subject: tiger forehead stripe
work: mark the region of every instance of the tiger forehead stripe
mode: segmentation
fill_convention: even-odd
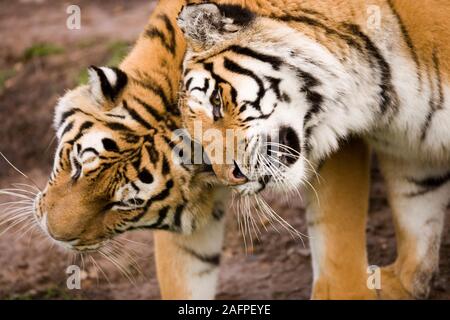
[[[70,110],[65,112],[61,115],[60,121],[58,122],[57,127],[61,127],[70,117],[75,116],[79,114],[82,114],[93,120],[106,126],[111,128],[115,127],[118,129],[125,131],[132,131],[130,128],[123,124],[115,122],[106,121],[102,119],[101,119],[93,114],[85,111],[78,108],[74,108]]]
[[[67,119],[76,113],[78,111],[82,112],[81,111],[80,109],[71,109],[71,110],[64,112],[61,116],[60,120],[57,125],[57,127],[61,127]]]
[[[245,56],[267,63],[271,65],[274,70],[278,71],[283,64],[283,60],[280,58],[275,56],[262,53],[250,48],[239,45],[234,44],[214,54],[214,57],[228,52],[232,52],[241,55]],[[208,61],[212,57],[206,57],[198,60],[194,60],[195,62],[202,63]]]
[[[257,99],[253,104],[256,109],[260,110],[260,101],[263,97],[264,93],[264,84],[262,80],[252,71],[243,67],[231,60],[227,58],[224,58],[224,67],[228,70],[234,73],[240,74],[251,78],[257,83],[258,87]]]
[[[249,48],[236,45],[234,45],[229,48],[229,50],[238,54],[247,56],[261,61],[270,64],[274,70],[278,71],[283,63],[282,59],[278,57],[265,54],[261,53]]]
[[[71,130],[74,126],[74,121],[72,121],[68,123],[64,128],[61,133],[61,137],[63,136],[70,131],[71,131]]]
[[[128,133],[133,133],[134,131],[132,129],[125,125],[121,123],[117,122],[107,122],[103,124],[109,128],[116,131],[122,131]]]
[[[67,142],[67,143],[71,145],[75,143],[75,142],[83,136],[84,132],[93,126],[95,124],[91,121],[84,121],[79,128],[77,135],[73,138]]]
[[[204,82],[204,86],[202,87],[195,87],[191,89],[189,89],[190,84],[189,80],[188,83],[186,85],[186,89],[191,92],[192,92],[196,90],[203,91],[201,92],[207,93],[210,87],[210,82],[208,78],[205,78]],[[192,79],[193,78],[189,79],[192,80]]]

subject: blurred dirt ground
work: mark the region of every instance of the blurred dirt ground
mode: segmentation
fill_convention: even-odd
[[[54,147],[51,143],[54,134],[51,125],[54,105],[65,89],[73,87],[85,79],[85,70],[89,65],[116,64],[144,27],[154,3],[142,0],[74,1],[81,7],[82,29],[70,31],[65,27],[69,2],[44,0],[0,1],[0,37],[2,41],[0,49],[0,151],[42,187],[50,170]],[[96,257],[106,275],[101,274],[86,258],[81,290],[66,290],[66,268],[74,258],[35,235],[21,236],[20,228],[16,228],[0,237],[0,299],[159,299],[154,263],[151,232],[141,231],[125,235],[129,239],[143,244],[126,242],[129,250],[133,250],[143,273],[133,272],[134,285],[111,264]],[[233,213],[230,212],[221,273],[218,297],[222,299],[308,299],[310,294],[312,277],[309,249],[285,233],[278,233],[272,229],[262,235],[251,253],[247,253]],[[377,170],[374,168],[368,236],[369,258],[371,264],[384,265],[395,260],[395,237],[382,181]],[[440,275],[435,279],[431,299],[450,299],[450,228],[448,214],[441,253]],[[289,205],[275,198],[267,197],[274,209],[300,231],[306,233],[304,210],[300,201],[294,201]],[[27,182],[1,160],[0,165],[0,188],[15,182]]]

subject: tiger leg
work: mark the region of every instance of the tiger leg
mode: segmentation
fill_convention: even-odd
[[[368,209],[370,170],[370,151],[362,141],[354,140],[348,144],[326,161],[320,172],[320,180],[314,184],[317,194],[311,191],[308,196],[309,203],[307,209],[308,227],[312,257],[314,278],[312,299],[376,299],[376,293],[368,289],[367,282],[366,225],[366,220]]]
[[[158,231],[154,232],[156,263],[159,284],[162,298],[167,300],[208,299],[214,299],[217,285],[220,258],[223,241],[225,219],[222,214],[218,215],[215,214],[209,223],[191,235],[184,235],[162,231]]]
[[[431,278],[438,268],[439,258],[439,251],[450,187],[450,168],[432,168],[393,158],[384,154],[379,154],[380,165],[387,184],[389,199],[393,213],[396,231],[397,247],[398,256],[394,264],[383,269],[381,283],[381,298],[393,299],[410,298],[426,298],[429,294]]]

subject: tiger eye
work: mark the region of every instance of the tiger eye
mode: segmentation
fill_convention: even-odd
[[[221,94],[219,90],[218,90],[214,96],[213,95],[212,102],[215,107],[221,107],[222,102],[221,99]]]
[[[220,89],[217,89],[211,98],[211,102],[213,106],[213,113],[214,121],[216,121],[221,118],[222,99]]]

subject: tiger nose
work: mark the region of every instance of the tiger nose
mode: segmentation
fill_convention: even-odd
[[[228,171],[228,175],[227,177],[229,182],[234,185],[241,185],[247,183],[249,180],[245,174],[240,169],[238,164],[234,160],[234,164]]]

